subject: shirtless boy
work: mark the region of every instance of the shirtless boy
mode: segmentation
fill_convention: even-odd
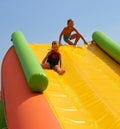
[[[67,22],[67,26],[65,27],[64,28],[61,33],[59,37],[59,44],[62,45],[61,40],[63,35],[63,37],[64,41],[70,45],[76,45],[81,37],[82,41],[83,39],[84,44],[88,44],[84,38],[78,31],[74,26],[74,21],[71,19],[70,18]],[[71,40],[72,40],[75,39],[75,40],[74,44]],[[72,32],[76,32],[74,33],[72,35]]]

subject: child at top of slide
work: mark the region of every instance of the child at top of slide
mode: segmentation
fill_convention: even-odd
[[[63,28],[62,32],[60,33],[59,40],[59,44],[62,45],[61,41],[62,35],[64,40],[64,41],[70,45],[76,45],[81,37],[82,41],[83,39],[84,44],[88,44],[84,38],[78,31],[74,26],[74,21],[71,19],[70,18],[67,22],[67,26]],[[74,44],[71,40],[72,40],[75,39],[75,40]],[[72,32],[76,32],[74,33],[72,35]]]

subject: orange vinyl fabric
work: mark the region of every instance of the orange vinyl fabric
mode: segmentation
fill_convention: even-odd
[[[45,94],[36,93],[32,92],[28,86],[27,82],[20,63],[16,54],[14,47],[11,47],[5,56],[2,66],[2,89],[4,94],[4,98],[6,113],[6,117],[7,121],[8,129],[61,129],[61,128],[58,122],[49,105],[44,95]]]

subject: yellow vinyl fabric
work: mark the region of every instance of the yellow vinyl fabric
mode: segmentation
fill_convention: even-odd
[[[47,88],[44,92],[45,95],[56,117],[60,124],[63,129],[120,129],[120,65],[116,62],[97,46],[96,45],[80,46],[77,47],[68,45],[64,45],[60,47],[63,60],[63,67],[67,72],[63,75],[58,75],[55,71],[51,70],[45,70],[49,80],[49,84]],[[46,54],[51,48],[51,44],[29,44],[40,63]]]

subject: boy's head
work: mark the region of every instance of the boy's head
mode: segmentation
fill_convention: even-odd
[[[52,49],[57,50],[59,49],[59,42],[55,41],[53,41],[52,44]]]
[[[67,25],[73,26],[74,25],[74,21],[72,19],[68,19],[67,21]]]

